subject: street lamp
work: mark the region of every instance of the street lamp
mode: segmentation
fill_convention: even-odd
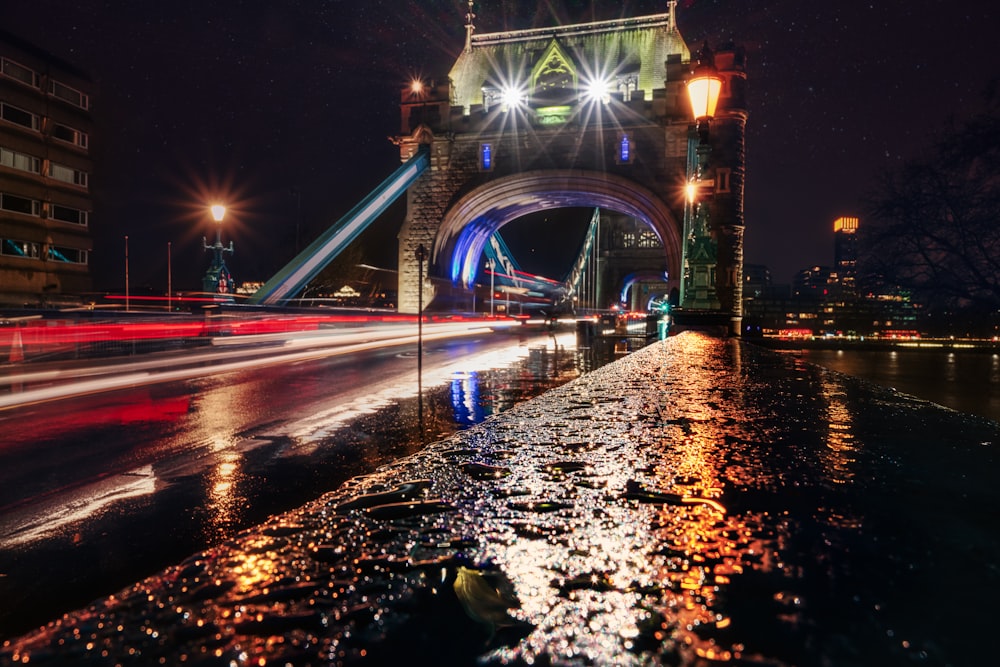
[[[216,224],[216,237],[213,245],[209,245],[203,236],[203,242],[205,250],[213,250],[212,262],[203,279],[203,291],[216,294],[227,294],[232,286],[232,279],[223,258],[225,252],[233,253],[235,249],[231,240],[228,248],[222,245],[221,234],[222,222],[226,212],[226,206],[219,204],[210,205],[211,215]]]
[[[167,242],[167,271],[168,275],[167,290],[167,313],[172,312],[172,271],[171,242]]]
[[[422,414],[422,332],[423,310],[423,272],[424,261],[429,257],[425,247],[421,242],[415,250],[415,257],[418,263],[418,353],[417,357],[418,363],[418,418],[420,422],[421,433],[423,433]]]
[[[714,66],[714,57],[706,42],[699,54],[698,64],[687,83],[687,90],[695,123],[694,136],[689,138],[689,152],[696,139],[694,170],[686,185],[687,202],[684,219],[683,273],[681,282],[680,307],[701,310],[717,310],[721,307],[716,294],[715,279],[718,256],[717,243],[712,237],[709,224],[707,205],[701,199],[702,188],[715,187],[714,179],[707,177],[711,147],[709,141],[709,131],[711,120],[715,115],[722,88],[723,80]]]
[[[130,305],[129,280],[129,260],[128,239],[128,235],[124,235],[125,251],[125,308],[128,313]]]
[[[713,55],[706,41],[699,55],[699,62],[687,84],[687,90],[694,118],[698,125],[700,140],[707,143],[708,126],[715,114],[722,87],[723,80],[719,75],[713,61]]]

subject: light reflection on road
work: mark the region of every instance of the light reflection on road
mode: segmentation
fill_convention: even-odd
[[[156,479],[152,465],[145,465],[139,468],[95,482],[74,490],[59,494],[35,505],[29,512],[12,517],[0,514],[0,548],[8,549],[25,545],[44,539],[63,529],[70,527],[89,518],[97,516],[111,505],[127,499],[153,494],[156,489]]]
[[[389,404],[418,396],[417,371],[413,371],[406,374],[368,381],[365,386],[365,393],[349,401],[338,401],[330,407],[298,420],[287,434],[296,442],[299,449],[296,454],[309,453],[310,446],[315,446],[320,438],[325,437],[351,420],[365,414],[370,414]],[[524,356],[527,350],[520,346],[509,346],[455,359],[432,361],[423,367],[422,380],[423,387],[434,387],[450,383],[455,376],[468,378],[478,369],[503,368]],[[552,338],[557,348],[571,346],[574,341],[574,334],[563,334]]]

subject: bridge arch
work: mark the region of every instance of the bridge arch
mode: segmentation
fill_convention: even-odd
[[[440,224],[431,255],[431,264],[438,277],[446,278],[465,287],[471,287],[475,280],[479,259],[490,236],[509,222],[533,212],[557,208],[576,207],[602,208],[631,216],[651,226],[663,244],[666,264],[674,275],[679,275],[682,249],[681,226],[672,211],[659,196],[644,186],[621,176],[604,172],[573,170],[538,170],[504,176],[477,187],[458,199],[446,212]]]

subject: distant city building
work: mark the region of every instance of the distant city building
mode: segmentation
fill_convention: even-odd
[[[744,279],[744,335],[797,336],[847,335],[864,336],[908,336],[916,334],[920,329],[919,320],[920,308],[904,295],[896,293],[869,293],[859,296],[857,288],[857,232],[860,221],[855,217],[842,217],[834,221],[835,265],[809,267],[798,271],[794,278],[790,295],[781,295],[778,288],[772,285],[766,267],[745,264]]]
[[[764,296],[767,290],[772,283],[771,272],[767,266],[759,264],[749,264],[745,263],[743,268],[744,270],[744,281],[743,292],[744,298],[758,298]]]
[[[820,298],[840,293],[839,275],[831,267],[823,266],[814,266],[799,270],[793,279],[793,293],[794,297]]]
[[[66,295],[79,295],[92,289],[89,261],[92,242],[90,226],[93,207],[90,188],[92,168],[90,145],[93,125],[90,110],[94,85],[83,71],[10,34],[0,32],[0,304],[31,305],[68,301]]]
[[[856,293],[857,289],[856,273],[858,250],[857,234],[860,220],[856,217],[843,216],[834,220],[834,268],[838,275],[843,293]]]

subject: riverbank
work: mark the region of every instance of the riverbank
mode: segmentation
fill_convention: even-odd
[[[0,661],[40,664],[515,664],[702,664],[715,661],[776,665],[984,664],[991,659],[992,599],[998,593],[995,480],[1000,426],[744,343],[686,333],[647,347],[339,489],[0,648]]]
[[[747,342],[767,349],[780,350],[869,350],[873,351],[886,350],[941,350],[965,352],[1000,353],[1000,340],[989,339],[921,338],[855,338],[833,337],[797,338],[758,337],[745,339]]]

